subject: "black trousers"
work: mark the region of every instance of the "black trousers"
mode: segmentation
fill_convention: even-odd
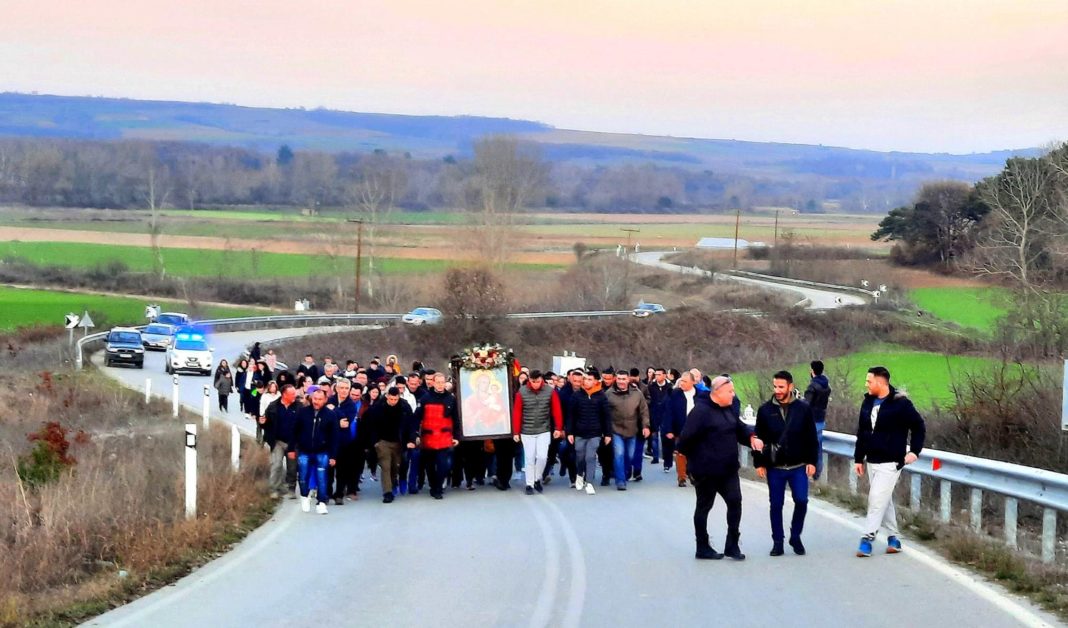
[[[481,479],[485,477],[484,444],[482,440],[473,440],[469,441],[461,441],[454,449],[451,475],[452,487],[460,487],[465,479],[468,485],[472,485],[476,479]]]
[[[614,454],[611,442],[607,445],[602,442],[598,448],[597,452],[598,460],[602,470],[602,483],[614,477]]]
[[[218,395],[219,409],[224,412],[228,412],[228,401],[229,395],[227,392],[226,394],[219,392]]]
[[[717,494],[723,498],[727,507],[727,534],[725,544],[725,552],[737,548],[740,535],[739,528],[742,510],[742,497],[738,473],[735,472],[725,476],[691,476],[696,494],[696,505],[693,518],[697,543],[708,543],[707,519],[712,508]]]
[[[450,464],[452,457],[452,448],[436,450],[428,449],[422,450],[421,455],[426,471],[431,495],[439,495],[443,494],[444,483],[450,472]]]
[[[669,469],[672,467],[675,448],[675,440],[667,438],[666,432],[660,435],[661,441],[661,451],[664,468]]]
[[[516,444],[511,437],[494,440],[494,444],[496,463],[496,475],[499,485],[506,486],[510,483],[513,473],[513,464],[515,457]]]
[[[358,482],[360,471],[356,465],[358,456],[359,444],[355,442],[350,442],[339,447],[336,467],[330,470],[334,473],[334,485],[333,497],[341,498],[348,494],[355,494],[358,490]]]

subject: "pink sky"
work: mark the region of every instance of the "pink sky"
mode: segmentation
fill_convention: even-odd
[[[717,138],[808,143],[878,149],[961,152],[1037,146],[1068,139],[1068,0],[900,0],[895,2],[770,0],[759,2],[680,0],[473,0],[451,3],[402,1],[142,1],[1,0],[0,11],[0,90],[78,95],[98,95],[419,114],[478,114],[538,120],[563,128]]]

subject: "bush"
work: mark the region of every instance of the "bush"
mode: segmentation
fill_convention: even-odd
[[[28,435],[28,440],[35,444],[30,452],[20,457],[17,466],[19,478],[30,487],[35,489],[57,480],[63,472],[73,467],[78,462],[69,452],[71,444],[67,439],[68,430],[55,421],[49,421],[38,431]],[[89,441],[87,433],[80,431],[76,438],[81,445]]]

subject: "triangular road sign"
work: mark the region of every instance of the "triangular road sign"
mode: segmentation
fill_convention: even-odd
[[[77,323],[77,327],[84,328],[91,328],[96,327],[92,320],[88,312],[89,311],[85,311],[79,322]]]

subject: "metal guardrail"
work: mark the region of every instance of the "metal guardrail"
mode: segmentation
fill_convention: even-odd
[[[793,285],[823,289],[841,292],[850,292],[860,294],[869,298],[878,298],[875,291],[868,290],[847,286],[787,278],[778,276],[735,270],[722,271],[722,274],[745,277],[789,285]]]
[[[223,329],[230,331],[287,327],[336,326],[346,326],[379,321],[400,321],[404,314],[306,314],[276,315],[205,320],[195,321],[194,324],[216,330]],[[610,311],[535,312],[506,314],[504,318],[515,319],[574,318],[583,318],[630,315],[632,310]],[[86,346],[102,342],[106,339],[108,331],[88,335],[78,340],[75,351],[76,368],[83,368]],[[138,326],[139,330],[146,326]]]

